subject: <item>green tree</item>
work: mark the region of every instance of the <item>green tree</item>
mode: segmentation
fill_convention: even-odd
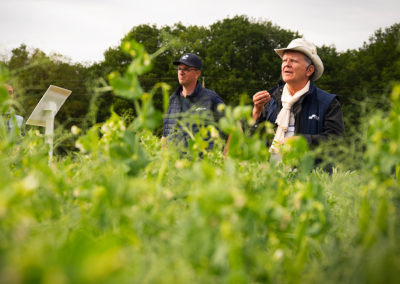
[[[21,46],[12,50],[12,55],[7,65],[11,72],[11,78],[10,82],[14,87],[16,93],[17,107],[19,106],[19,112],[27,119],[44,93],[50,85],[56,85],[71,90],[72,93],[65,104],[57,115],[56,120],[57,122],[69,127],[73,124],[80,125],[87,112],[88,103],[90,99],[86,91],[86,83],[88,76],[87,67],[80,64],[73,64],[69,63],[67,58],[57,54],[47,55],[38,49],[29,51],[23,43]]]
[[[157,83],[164,82],[171,86],[172,90],[178,85],[176,73],[172,62],[188,51],[199,54],[203,60],[202,78],[208,88],[215,90],[229,105],[238,105],[242,94],[246,94],[247,103],[251,104],[251,96],[260,89],[269,89],[275,85],[280,76],[280,60],[273,50],[280,47],[285,47],[293,39],[301,36],[296,32],[286,30],[274,25],[268,21],[250,19],[246,16],[241,15],[219,21],[207,27],[201,26],[186,26],[181,23],[177,23],[171,26],[141,25],[133,27],[120,41],[135,40],[144,45],[149,53],[153,53],[163,45],[169,44],[170,48],[158,56],[151,72],[141,75],[140,79],[143,89],[148,90]],[[90,122],[104,121],[109,117],[111,105],[119,115],[135,115],[132,103],[107,91],[103,91],[100,96],[95,95],[95,87],[102,86],[98,79],[107,83],[107,77],[113,70],[123,74],[130,62],[130,57],[121,50],[120,46],[107,49],[104,54],[104,60],[91,66],[72,64],[65,58],[57,54],[47,55],[38,49],[30,50],[25,44],[13,50],[11,58],[6,64],[11,72],[11,82],[16,90],[18,102],[25,117],[29,114],[49,85],[55,84],[72,90],[72,95],[57,117],[66,125],[79,124],[88,111],[88,106],[91,99],[98,105],[97,117]],[[325,73],[316,85],[339,96],[344,111],[346,126],[352,125],[352,129],[347,128],[347,132],[350,136],[359,128],[362,115],[376,108],[388,110],[388,95],[392,82],[400,77],[400,65],[396,60],[400,55],[399,44],[400,24],[395,24],[388,28],[377,30],[361,48],[344,52],[338,52],[335,47],[329,46],[318,47],[318,52],[325,66]],[[155,108],[163,110],[163,101],[161,92],[153,96]]]
[[[104,61],[90,67],[91,80],[96,80],[100,77],[107,81],[107,77],[111,72],[115,71],[120,73],[124,73],[131,60],[130,56],[121,50],[121,45],[114,48],[111,47],[104,52]],[[110,106],[113,106],[115,112],[121,115],[134,114],[134,107],[131,101],[115,96],[110,91],[104,93],[99,99],[99,112],[97,115],[97,121],[104,121],[110,114]],[[156,51],[162,43],[161,40],[160,32],[155,25],[140,25],[131,29],[131,31],[122,38],[121,42],[126,40],[135,39],[136,41],[145,45],[147,50],[151,53]],[[162,59],[155,64],[155,71],[140,78],[142,85],[146,90],[155,84],[163,80],[162,75],[165,68],[163,68]]]
[[[331,92],[338,94],[343,107],[346,125],[348,126],[346,130],[349,136],[354,136],[359,130],[362,117],[378,109],[386,111],[389,109],[389,94],[392,87],[392,83],[400,77],[400,65],[398,61],[400,54],[399,44],[400,40],[400,24],[395,24],[385,30],[379,29],[370,38],[368,43],[364,43],[363,47],[356,50],[348,50],[342,53],[338,53],[334,48],[328,47],[322,47],[319,52],[324,63],[325,69],[324,74],[321,79],[317,82],[319,86]]]
[[[274,48],[286,46],[291,40],[299,36],[297,33],[291,32],[280,28],[267,21],[254,21],[245,16],[237,16],[222,20],[210,26],[210,38],[207,42],[206,48],[207,52],[206,60],[207,80],[208,86],[215,90],[222,96],[226,103],[234,105],[239,104],[239,95],[246,92],[250,98],[257,91],[263,89],[268,89],[275,85],[280,76],[280,58],[274,53]]]

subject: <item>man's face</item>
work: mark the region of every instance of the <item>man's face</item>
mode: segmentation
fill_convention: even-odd
[[[7,85],[7,90],[9,94],[9,96],[12,100],[14,93],[14,91],[12,87],[13,86]]]
[[[307,82],[312,74],[314,70],[314,66],[307,63],[302,53],[294,51],[288,51],[284,53],[282,59],[282,63],[281,67],[282,77],[283,81],[289,84],[293,84]]]
[[[193,67],[188,66],[184,64],[180,64],[179,66],[178,64],[178,79],[179,83],[183,86],[190,85],[197,81],[201,73],[201,71]]]

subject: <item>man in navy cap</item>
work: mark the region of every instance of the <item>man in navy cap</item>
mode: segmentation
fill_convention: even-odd
[[[170,97],[168,110],[163,122],[163,134],[162,141],[169,140],[178,143],[183,142],[186,147],[187,142],[199,131],[200,127],[209,125],[214,123],[219,119],[221,115],[217,108],[219,104],[224,104],[223,100],[213,91],[203,87],[198,80],[201,75],[202,62],[199,56],[192,53],[186,53],[178,60],[172,63],[177,66],[178,80],[180,85]],[[210,141],[209,148],[213,146]]]

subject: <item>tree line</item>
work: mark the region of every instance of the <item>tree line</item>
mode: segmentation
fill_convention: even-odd
[[[302,36],[297,32],[283,29],[267,21],[253,20],[244,15],[224,19],[209,26],[186,26],[180,23],[171,26],[141,25],[133,27],[120,41],[133,39],[143,44],[149,53],[153,53],[167,43],[170,47],[156,58],[152,71],[141,77],[141,85],[146,91],[159,82],[169,83],[173,89],[177,86],[176,71],[171,63],[184,53],[191,52],[199,54],[203,61],[202,79],[207,87],[216,91],[228,105],[251,104],[252,95],[257,91],[273,87],[279,81],[281,60],[274,52],[274,48],[286,47],[292,39]],[[31,50],[23,44],[17,48],[13,49],[10,58],[2,61],[11,72],[10,81],[17,95],[17,109],[27,119],[48,86],[52,84],[72,90],[72,94],[57,116],[57,122],[67,127],[74,125],[84,128],[96,122],[104,121],[110,114],[111,105],[115,112],[128,117],[134,112],[130,102],[114,95],[101,87],[107,85],[107,76],[113,71],[124,72],[132,58],[123,52],[120,46],[108,48],[104,53],[104,60],[90,65],[72,63],[69,59],[57,54],[48,55],[38,49]],[[347,134],[356,133],[361,122],[361,118],[372,111],[380,110],[385,111],[389,108],[388,98],[393,82],[400,79],[400,23],[396,23],[389,27],[377,30],[359,49],[339,52],[332,46],[320,46],[317,51],[326,67],[323,76],[316,82],[317,86],[338,95],[343,108]],[[162,111],[163,102],[161,92],[155,99],[155,106]]]

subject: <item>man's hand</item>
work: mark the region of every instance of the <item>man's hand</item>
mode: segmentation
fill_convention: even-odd
[[[288,137],[284,138],[284,143],[288,142],[289,141],[299,139],[300,136],[290,136],[292,137]]]
[[[252,116],[255,122],[260,116],[262,111],[265,104],[269,102],[271,98],[270,94],[267,91],[263,90],[265,91],[260,91],[253,95],[253,102],[254,106],[253,109]]]
[[[161,148],[162,150],[166,149],[167,145],[167,140],[165,136],[162,136],[160,140],[161,144]]]

